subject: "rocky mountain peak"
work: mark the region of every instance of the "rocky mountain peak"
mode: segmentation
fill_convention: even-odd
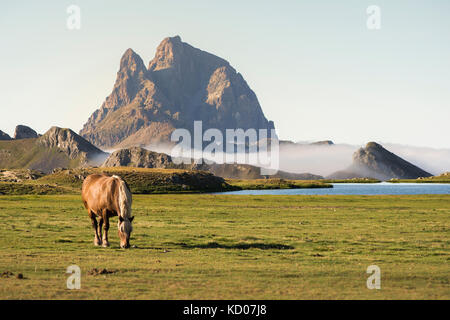
[[[140,72],[146,72],[147,70],[140,56],[134,52],[131,48],[128,48],[122,56],[120,63],[120,67],[119,74],[121,70],[122,71],[128,71],[130,76],[132,76]]]
[[[163,40],[159,45],[156,50],[155,57],[150,61],[148,69],[150,71],[156,71],[169,68],[173,66],[177,62],[178,62],[183,53],[184,46],[179,35],[174,37],[168,37]]]
[[[11,140],[11,137],[6,133],[0,130],[0,140]]]
[[[353,162],[351,166],[345,170],[332,174],[329,178],[339,179],[361,177],[368,177],[383,180],[388,180],[393,178],[400,179],[415,179],[421,177],[429,177],[431,174],[414,165],[391,152],[387,150],[381,145],[375,142],[370,142],[366,144],[365,148],[361,148],[353,154]]]
[[[38,135],[36,131],[29,127],[24,125],[17,125],[15,129],[15,132],[13,138],[16,139],[38,138]]]
[[[375,142],[369,142],[367,143],[365,148],[368,149],[377,149],[381,150],[384,149],[383,146]]]
[[[86,161],[90,160],[99,155],[103,155],[106,157],[105,153],[77,134],[70,129],[66,128],[61,128],[54,126],[38,139],[37,143],[45,147],[50,148],[57,148],[67,154],[70,159],[75,159],[81,157]]]
[[[156,51],[154,58],[150,61],[148,69],[150,76],[160,82],[166,82],[170,79],[170,82],[176,82],[191,93],[203,86],[213,72],[218,68],[230,65],[227,61],[219,57],[207,52],[201,50],[181,41],[179,36],[166,38],[161,42]]]
[[[171,132],[177,128],[192,130],[194,121],[202,120],[204,130],[209,128],[226,129],[272,129],[274,124],[266,119],[256,96],[242,77],[226,60],[196,48],[182,41],[179,36],[166,38],[159,44],[154,57],[150,62],[148,69],[144,68],[141,58],[129,48],[122,57],[118,74],[113,90],[99,109],[94,112],[79,133],[95,145],[105,147],[129,147],[139,145],[147,145],[153,141],[166,142]],[[164,126],[164,131],[154,130]]]
[[[357,150],[353,155],[353,160],[355,164],[358,164],[363,166],[368,165],[373,166],[377,160],[383,159],[387,157],[391,160],[398,160],[396,155],[392,153],[387,150],[381,145],[375,142],[368,142],[365,147]]]
[[[375,142],[368,142],[365,148],[361,148],[353,154],[353,158],[352,171],[357,172],[364,173],[364,176],[370,177],[382,180],[386,180],[394,178],[397,179],[415,179],[421,177],[429,177],[432,175],[427,172],[387,150],[381,145]]]
[[[95,130],[96,126],[104,120],[108,115],[121,107],[129,104],[133,101],[140,90],[147,84],[146,75],[147,70],[140,56],[131,49],[127,49],[121,58],[119,71],[117,73],[116,80],[112,92],[106,99],[100,108],[95,111],[90,117],[88,121],[84,126],[80,133],[80,134],[85,136],[86,132],[89,132]],[[93,141],[93,138],[91,141],[99,145],[105,145],[104,141]]]

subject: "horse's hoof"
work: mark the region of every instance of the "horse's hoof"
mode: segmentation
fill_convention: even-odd
[[[107,247],[109,247],[109,242],[103,242],[102,246],[106,248]]]
[[[94,240],[94,244],[95,246],[99,246],[103,244],[101,243],[103,242]]]

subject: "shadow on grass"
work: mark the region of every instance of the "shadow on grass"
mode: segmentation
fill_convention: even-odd
[[[274,243],[241,243],[228,245],[226,244],[222,244],[215,242],[210,242],[206,244],[195,244],[177,243],[175,244],[184,248],[195,249],[193,248],[206,249],[218,248],[223,249],[239,249],[243,250],[252,249],[271,250],[275,249],[280,250],[289,250],[295,248],[292,246]]]

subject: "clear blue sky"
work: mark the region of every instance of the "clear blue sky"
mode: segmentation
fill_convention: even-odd
[[[257,95],[267,118],[274,120],[281,139],[310,140],[331,139],[337,142],[360,144],[371,140],[433,147],[450,148],[450,1],[379,0],[281,1],[131,1],[74,1],[3,1],[0,5],[0,98],[0,129],[12,135],[16,123],[27,124],[42,133],[53,125],[71,128],[78,132],[91,113],[100,106],[113,87],[121,55],[129,46],[138,53],[147,65],[160,41],[167,36],[180,35],[182,40],[226,59],[242,74]],[[66,28],[67,8],[71,3],[81,7],[81,30],[71,31]],[[366,8],[373,3],[381,8],[381,30],[368,30]]]

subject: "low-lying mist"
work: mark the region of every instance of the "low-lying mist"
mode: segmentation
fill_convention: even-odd
[[[326,176],[336,171],[343,170],[351,165],[353,152],[364,146],[341,144],[333,145],[299,145],[280,147],[280,164],[281,170],[296,172],[308,172],[321,175]],[[387,143],[380,143],[384,148],[420,168],[434,175],[438,175],[445,172],[450,171],[450,149],[439,149],[424,147],[419,147]]]
[[[388,150],[408,161],[426,171],[434,175],[438,175],[448,171],[450,171],[450,149],[440,149],[425,147],[417,147],[405,145],[387,143],[382,145]]]
[[[344,169],[351,165],[353,153],[360,147],[345,144],[325,145],[306,145],[297,144],[295,145],[280,146],[280,169],[286,171],[298,173],[303,172],[307,172],[324,176],[324,177],[336,171]]]
[[[320,145],[297,144],[293,145],[280,145],[279,170],[295,173],[311,173],[326,176],[336,171],[341,170],[349,166],[352,161],[352,154],[360,147],[349,145]],[[173,156],[171,147],[164,145],[150,145],[145,148],[153,151],[165,153]],[[254,162],[248,164],[257,165],[259,164]]]
[[[309,173],[321,175],[325,177],[337,171],[343,170],[349,167],[352,163],[352,157],[354,152],[363,146],[344,144],[322,145],[304,144],[299,143],[295,144],[281,144],[280,149],[279,170],[295,173]],[[384,147],[391,152],[432,174],[437,175],[450,170],[450,149],[439,149],[424,147],[419,147],[388,143],[380,143]],[[175,156],[172,151],[173,147],[167,144],[153,144],[145,147],[146,149]],[[250,163],[248,164],[258,165],[258,163]],[[116,150],[109,150],[106,152],[112,152]]]

